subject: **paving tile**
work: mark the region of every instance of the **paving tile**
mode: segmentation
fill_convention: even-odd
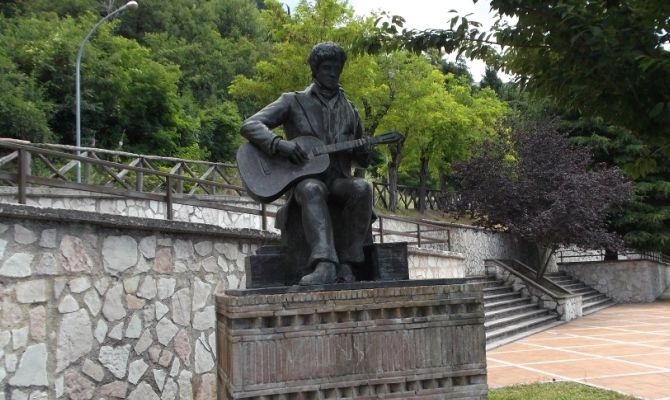
[[[608,357],[615,356],[619,356],[639,354],[646,354],[652,352],[652,348],[630,343],[626,344],[611,344],[581,347],[577,349],[571,349],[582,353]]]
[[[596,356],[582,355],[560,350],[550,349],[538,349],[533,350],[505,353],[499,353],[489,357],[495,360],[522,365],[532,363],[554,361],[564,361],[588,358],[594,358]]]
[[[578,362],[562,362],[539,364],[534,364],[533,368],[544,372],[556,374],[568,378],[577,380],[590,379],[615,375],[619,375],[639,373],[661,372],[656,368],[639,366],[619,360],[605,359],[594,359],[582,360]]]
[[[670,400],[670,301],[648,304],[617,305],[505,346],[500,347],[487,354],[489,367],[488,378],[490,387],[537,382],[545,382],[562,379],[588,383],[651,400]]]
[[[530,344],[523,342],[516,342],[498,348],[487,352],[487,355],[492,355],[502,353],[530,350],[534,350],[539,348],[538,346]]]
[[[658,333],[618,333],[614,334],[605,336],[599,336],[598,339],[605,340],[611,340],[625,342],[643,343],[663,340],[664,339],[670,341],[670,334]]]
[[[507,367],[500,367],[491,369],[488,373],[488,385],[493,388],[515,384],[520,384],[542,382],[552,382],[555,378],[549,375],[513,366],[509,366]]]
[[[552,347],[558,348],[559,347],[572,349],[578,347],[612,343],[604,339],[599,338],[583,337],[559,337],[561,338],[549,339],[544,340],[541,342],[533,342],[537,345]]]
[[[616,358],[618,359],[625,360],[639,363],[651,366],[659,367],[663,368],[670,369],[670,352],[666,352],[664,353],[656,353],[641,355],[629,355]],[[665,383],[669,386],[670,386],[670,383]]]
[[[588,382],[592,384],[608,388],[628,394],[650,400],[660,400],[670,397],[670,373],[662,373],[660,374],[653,374],[641,375],[623,378],[619,377],[604,378],[589,380]]]

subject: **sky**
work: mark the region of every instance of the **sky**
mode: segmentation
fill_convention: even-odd
[[[401,15],[406,19],[405,27],[411,29],[448,28],[451,15],[449,10],[456,10],[460,16],[472,13],[468,18],[479,22],[483,24],[483,29],[487,29],[493,24],[494,16],[490,11],[489,0],[480,0],[475,4],[470,0],[349,0],[348,2],[358,15],[367,15],[373,11],[386,11],[393,15]],[[468,60],[467,64],[475,81],[479,81],[484,74],[485,64],[477,60]],[[300,0],[284,0],[282,1],[292,9],[298,4]],[[500,77],[504,80],[509,80],[509,76],[499,73]],[[453,56],[449,59],[453,61]]]

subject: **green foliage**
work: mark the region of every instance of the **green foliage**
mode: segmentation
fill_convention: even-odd
[[[333,40],[349,51],[349,57],[341,78],[342,86],[361,114],[366,133],[371,134],[392,130],[401,131],[406,137],[402,158],[407,157],[400,169],[401,174],[412,170],[415,175],[423,160],[430,160],[429,170],[434,180],[448,168],[451,162],[466,158],[472,146],[492,131],[496,120],[505,114],[507,107],[489,90],[473,93],[470,86],[469,75],[456,77],[450,74],[444,75],[440,69],[442,65],[438,56],[428,57],[407,52],[392,52],[373,55],[359,54],[354,51],[358,39],[373,28],[373,19],[356,17],[343,0],[320,0],[310,4],[303,0],[289,17],[278,2],[267,2],[262,15],[273,35],[273,59],[257,63],[254,77],[237,76],[230,88],[231,93],[239,98],[252,99],[258,108],[272,101],[283,92],[302,89],[310,83],[311,75],[306,59],[312,46],[320,41]],[[388,165],[384,164],[378,172],[387,173]],[[389,159],[393,156],[382,148]]]
[[[30,77],[18,71],[12,61],[4,54],[4,50],[0,48],[0,130],[2,136],[23,139],[38,142],[50,141],[52,134],[48,122],[53,106],[49,103],[43,100],[43,94],[41,90]]]
[[[122,12],[117,18],[100,26],[87,45],[82,62],[82,144],[114,149],[164,155],[183,155],[189,158],[210,158],[219,161],[230,161],[238,144],[236,133],[241,122],[238,108],[249,109],[247,102],[231,103],[227,88],[235,75],[249,73],[265,49],[265,31],[255,2],[250,0],[178,0],[172,1],[144,0],[137,10]],[[122,0],[79,0],[64,2],[37,0],[28,2],[9,2],[0,6],[0,40],[4,41],[0,54],[0,125],[4,135],[36,141],[74,142],[74,70],[75,54],[84,36],[100,18],[124,4]]]
[[[573,141],[590,149],[594,156],[594,161],[620,166],[634,181],[634,197],[624,205],[622,212],[613,220],[613,225],[624,238],[627,246],[640,250],[670,251],[670,159],[664,151],[652,151],[651,147],[624,129],[606,125],[599,119],[578,118],[573,114],[571,119],[566,119],[563,129],[571,135]],[[640,167],[640,160],[646,160],[648,164]]]
[[[449,27],[425,31],[399,30],[396,23],[381,24],[377,32],[361,42],[361,47],[369,51],[403,48],[419,51],[436,48],[484,60],[517,76],[518,82],[529,89],[533,95],[550,97],[565,109],[575,109],[587,116],[602,117],[607,123],[625,127],[638,137],[651,144],[663,146],[668,143],[670,135],[670,21],[670,2],[663,0],[586,1],[578,0],[491,0],[491,9],[500,16],[491,33],[482,31],[480,24],[465,17],[454,16]],[[502,53],[497,52],[500,44],[504,47]]]

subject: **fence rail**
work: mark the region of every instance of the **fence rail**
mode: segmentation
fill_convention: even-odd
[[[606,251],[604,250],[581,251],[567,250],[561,250],[557,252],[557,258],[559,263],[581,262],[596,261],[604,261],[606,257]],[[620,260],[646,260],[670,264],[670,255],[667,255],[661,252],[654,252],[652,251],[644,252],[633,250],[627,250],[617,253],[617,258]]]
[[[0,183],[17,188],[18,203],[27,204],[28,187],[47,187],[69,189],[133,199],[164,202],[166,206],[166,219],[173,219],[174,204],[179,204],[260,216],[262,230],[268,230],[268,220],[276,215],[263,204],[257,203],[252,207],[235,206],[223,203],[219,195],[243,196],[245,192],[236,165],[138,154],[93,148],[78,148],[73,146],[41,144],[35,145],[22,141],[0,138]],[[378,215],[378,221],[372,235],[382,243],[390,237],[402,238],[409,243],[420,247],[437,244],[451,251],[450,230],[440,225],[414,219],[383,215]],[[391,220],[414,228],[406,230],[390,230]],[[80,183],[76,178],[77,167],[82,170]]]

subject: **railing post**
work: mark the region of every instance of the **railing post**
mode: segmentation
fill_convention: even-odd
[[[417,223],[416,225],[417,225],[417,245],[420,249],[421,245],[421,233],[420,224]]]
[[[141,171],[136,171],[136,182],[135,187],[136,191],[141,192],[143,191],[143,172]],[[144,162],[143,158],[140,158],[140,160],[138,164],[139,168],[144,166]]]
[[[17,181],[18,187],[18,199],[20,204],[27,204],[27,178],[30,173],[30,164],[29,159],[30,155],[27,151],[23,149],[19,149],[19,154],[18,177]]]
[[[87,162],[83,161],[79,161],[79,165],[81,165],[81,183],[87,184],[89,183],[90,171],[90,164]],[[84,152],[81,152],[80,155],[86,157],[88,157],[88,151]]]
[[[451,244],[450,231],[451,230],[447,229],[447,249],[448,251],[452,251]]]
[[[384,242],[384,232],[383,223],[383,219],[380,215],[379,218],[379,227],[380,235],[379,233],[380,243],[383,244]]]
[[[266,204],[262,203],[261,202],[262,220],[262,229],[263,231],[267,231],[267,211]]]
[[[172,178],[169,174],[166,178],[166,217],[169,221],[173,219],[172,194]]]
[[[184,190],[184,183],[182,179],[179,179],[177,183],[176,184],[176,193],[182,194]],[[179,176],[183,176],[184,170],[183,166],[180,162],[178,169],[177,170],[177,175]]]

